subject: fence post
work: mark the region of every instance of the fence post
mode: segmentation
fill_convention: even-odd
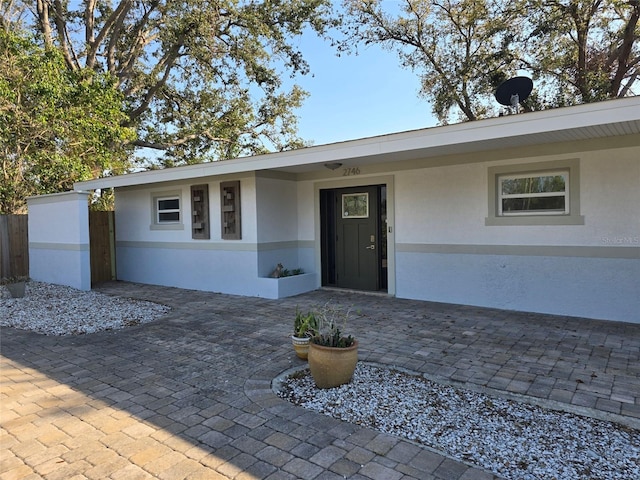
[[[0,215],[0,278],[6,278],[11,276],[10,267],[10,243],[9,238],[8,217],[5,215]]]

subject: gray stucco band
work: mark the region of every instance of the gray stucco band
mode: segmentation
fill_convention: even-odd
[[[79,244],[59,243],[37,242],[29,242],[29,249],[48,250],[55,250],[78,251],[89,251],[89,244]]]
[[[258,251],[266,251],[295,248],[314,248],[316,243],[312,240],[308,241],[297,241],[277,242],[259,243],[257,246]]]
[[[315,242],[311,241],[290,241],[280,242],[254,243],[249,243],[229,241],[219,242],[204,242],[200,241],[188,242],[159,242],[137,241],[116,241],[117,247],[138,248],[169,249],[192,250],[209,250],[232,251],[266,251],[291,248],[313,248]]]
[[[449,254],[490,255],[529,256],[558,257],[577,257],[600,258],[631,259],[640,260],[640,247],[598,246],[547,246],[525,245],[481,245],[459,244],[428,244],[396,243],[396,251],[410,253]]]

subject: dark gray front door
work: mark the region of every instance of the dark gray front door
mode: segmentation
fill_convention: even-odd
[[[368,186],[366,187],[355,187],[335,190],[336,211],[336,271],[337,275],[336,282],[338,287],[366,290],[379,290],[379,250],[380,246],[378,218],[378,186]]]

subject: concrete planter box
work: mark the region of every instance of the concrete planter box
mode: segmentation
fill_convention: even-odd
[[[302,274],[279,278],[260,278],[259,280],[261,293],[260,296],[273,299],[285,298],[314,290],[318,288],[318,275],[313,273]]]

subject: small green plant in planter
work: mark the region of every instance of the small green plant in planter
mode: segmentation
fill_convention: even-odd
[[[25,276],[13,276],[15,277],[2,278],[0,281],[0,285],[5,285],[13,298],[22,298],[25,294],[25,290],[26,282],[30,279]]]
[[[315,336],[317,332],[318,323],[315,312],[310,311],[305,314],[296,307],[296,313],[294,321],[294,332],[292,336],[292,342],[297,356],[303,360],[307,360],[308,356],[309,342],[311,337]]]
[[[323,334],[319,334],[312,338],[313,343],[319,345],[328,347],[339,348],[346,348],[351,346],[355,343],[355,338],[350,335],[346,337],[341,334],[340,328],[336,328],[335,330],[328,333]]]
[[[296,307],[296,314],[294,322],[294,336],[301,338],[308,337],[312,337],[317,334],[318,322],[316,317],[316,313],[312,311],[307,312],[306,314],[302,312]]]
[[[285,268],[282,263],[278,263],[276,267],[269,276],[272,278],[283,278],[298,275],[304,274],[304,270],[301,268],[296,268],[292,270]]]
[[[327,302],[318,312],[318,333],[310,339],[308,359],[311,373],[318,388],[332,388],[350,382],[356,367],[358,356],[358,341],[352,336],[343,334],[346,324],[351,312],[351,308],[345,310],[339,306]]]

